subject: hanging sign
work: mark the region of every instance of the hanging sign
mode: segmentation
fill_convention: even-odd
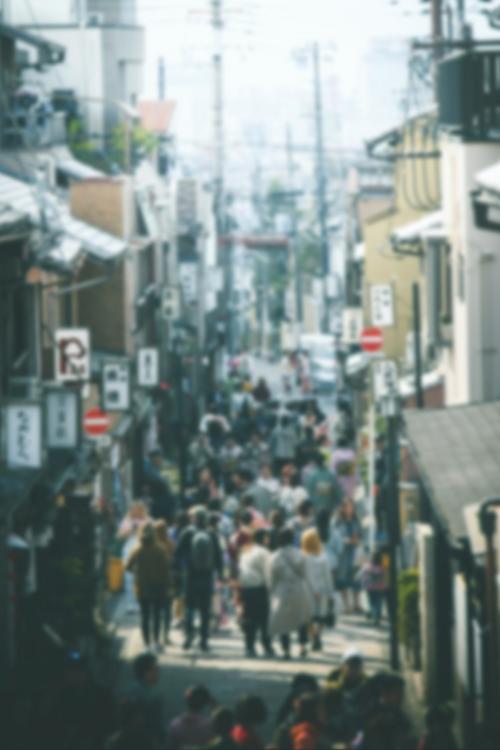
[[[90,333],[88,329],[76,328],[66,328],[56,330],[55,335],[55,379],[59,382],[82,381],[86,381],[90,379]]]
[[[43,461],[42,438],[42,404],[30,402],[13,402],[6,405],[6,462],[8,467],[14,469],[38,469],[42,467]]]
[[[160,378],[159,367],[159,353],[157,348],[144,348],[138,350],[137,377],[138,385],[144,387],[155,387],[159,385]]]
[[[352,307],[344,308],[342,315],[342,340],[344,344],[358,344],[359,342],[363,326],[363,313],[362,308]]]
[[[48,391],[45,396],[46,412],[46,431],[47,447],[54,449],[74,449],[78,447],[80,435],[80,410],[79,395],[77,391],[55,388]]]
[[[398,395],[398,375],[396,363],[392,360],[378,360],[373,363],[373,384],[375,401],[379,402],[384,399]]]
[[[390,327],[394,325],[394,315],[393,290],[391,284],[377,284],[371,286],[370,290],[371,302],[371,313],[372,325],[378,327]]]
[[[104,411],[108,412],[119,411],[125,411],[130,409],[130,370],[128,362],[104,362],[102,370],[102,404]]]

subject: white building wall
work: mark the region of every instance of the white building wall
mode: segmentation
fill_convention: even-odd
[[[140,27],[54,27],[37,29],[53,41],[66,47],[66,58],[64,64],[46,70],[42,74],[32,71],[25,77],[43,85],[47,92],[57,89],[72,89],[81,100],[80,107],[85,116],[89,131],[98,137],[124,121],[125,116],[113,102],[122,102],[135,106],[142,92],[144,51],[144,30]]]
[[[84,10],[85,0],[6,0],[9,7],[9,23],[16,25],[35,25],[72,24],[78,21],[79,11]]]
[[[496,144],[477,143],[471,144],[445,137],[442,141],[442,161],[443,207],[446,227],[451,245],[453,277],[453,347],[443,352],[441,368],[445,379],[447,406],[494,399],[500,397],[500,326],[493,325],[500,314],[500,296],[497,291],[500,287],[500,243],[497,234],[477,229],[474,222],[471,198],[477,172],[500,159],[500,146]]]

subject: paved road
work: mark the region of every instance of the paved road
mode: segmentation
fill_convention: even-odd
[[[250,692],[256,692],[263,697],[269,709],[270,719],[264,729],[266,740],[270,740],[276,711],[285,695],[292,676],[299,671],[307,671],[317,676],[321,681],[338,664],[341,656],[348,646],[356,645],[365,654],[368,672],[372,672],[387,667],[388,649],[388,634],[385,625],[375,629],[369,626],[365,616],[346,616],[341,618],[335,629],[326,632],[324,652],[312,655],[305,659],[295,658],[288,662],[278,659],[259,658],[254,660],[245,659],[241,633],[233,622],[225,632],[212,637],[210,655],[204,655],[194,650],[188,654],[181,650],[182,634],[178,629],[172,632],[173,645],[160,657],[161,673],[161,684],[165,692],[168,720],[179,714],[183,708],[183,694],[188,686],[198,683],[205,684],[221,704],[233,705],[240,695]],[[130,678],[131,672],[130,663],[143,649],[137,615],[118,614],[118,634],[122,641],[122,667],[120,680],[123,686]],[[298,655],[298,645],[294,653]]]

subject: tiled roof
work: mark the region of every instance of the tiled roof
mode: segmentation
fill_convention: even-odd
[[[485,403],[434,410],[405,411],[404,419],[413,454],[434,508],[453,537],[458,538],[468,535],[464,515],[464,508],[477,503],[487,497],[500,496],[500,402]]]

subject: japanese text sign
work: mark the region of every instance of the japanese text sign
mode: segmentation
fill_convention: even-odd
[[[6,460],[8,468],[29,469],[36,469],[41,468],[43,462],[42,439],[42,409],[40,404],[24,402],[17,402],[6,405],[6,428],[7,432],[6,449]]]
[[[79,442],[79,394],[75,391],[60,389],[53,389],[46,393],[46,414],[47,422],[46,426],[47,444],[47,448],[64,449],[72,449],[77,447]]]

